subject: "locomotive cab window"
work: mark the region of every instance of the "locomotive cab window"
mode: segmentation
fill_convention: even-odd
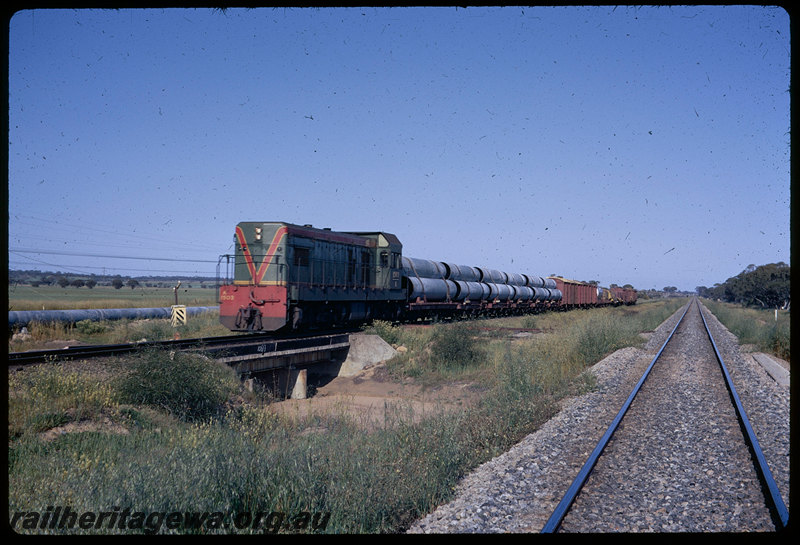
[[[385,268],[389,266],[389,257],[388,252],[384,251],[383,250],[380,254],[380,266]]]

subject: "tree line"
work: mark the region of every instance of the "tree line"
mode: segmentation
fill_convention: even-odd
[[[717,283],[713,287],[699,286],[695,289],[699,296],[750,306],[788,309],[790,305],[790,282],[791,274],[789,265],[781,262],[771,264],[756,266],[752,264],[736,276],[728,279],[723,283]]]
[[[173,287],[179,277],[125,277],[118,275],[76,275],[59,272],[52,273],[35,270],[9,270],[9,285],[21,284],[35,287],[44,286],[59,286],[63,288],[71,287],[78,288],[86,287],[90,290],[96,286],[110,286],[116,289],[120,289],[125,286],[133,289],[144,286],[149,287]],[[197,282],[201,288],[215,288],[215,279],[204,277],[183,277],[182,282]],[[190,283],[186,287],[193,287]]]

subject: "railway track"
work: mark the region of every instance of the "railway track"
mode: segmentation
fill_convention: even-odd
[[[784,529],[788,523],[788,511],[727,369],[696,300],[687,306],[682,318],[653,360],[542,529],[542,533],[563,532],[643,532],[775,531]]]
[[[666,349],[632,404],[606,449],[622,455],[614,462],[600,458],[586,484],[600,488],[584,490],[554,532],[772,532],[780,528],[769,508],[737,423],[730,424],[731,397],[724,388],[712,396],[728,407],[725,421],[710,406],[703,385],[694,369],[682,378],[680,369],[658,370],[668,357],[675,356],[679,365],[699,368],[699,347],[692,347],[693,342],[706,342],[705,355],[713,358],[706,335],[687,331],[684,323],[671,343],[687,343]],[[591,391],[563,400],[556,415],[504,453],[479,466],[460,481],[451,500],[409,526],[407,533],[541,533],[597,444],[688,307],[682,308],[656,328],[643,346],[620,349],[587,370],[597,382]],[[703,308],[706,319],[781,492],[788,505],[790,497],[790,388],[773,378],[751,354],[741,349],[737,338]],[[625,455],[623,439],[644,438],[647,430],[637,430],[633,422],[634,414],[651,406],[659,413],[650,419],[655,432],[661,415],[672,414],[671,426],[662,427],[660,436],[653,435]],[[677,393],[670,393],[656,383],[659,373],[677,377]],[[666,439],[670,434],[684,438],[670,445]],[[688,314],[686,319],[699,324],[699,314]],[[646,396],[665,390],[661,401]],[[737,453],[733,467],[727,455],[729,450]],[[738,439],[730,439],[726,432],[738,432]],[[719,364],[701,366],[709,371]],[[666,412],[670,408],[680,409],[677,414]]]

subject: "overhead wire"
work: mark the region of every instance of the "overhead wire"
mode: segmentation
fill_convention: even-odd
[[[78,267],[61,263],[54,263],[37,259],[27,256],[18,256],[24,259],[43,265],[56,268],[60,270],[70,271],[77,274],[83,274],[90,275],[97,274],[88,270],[117,271],[135,272],[148,273],[168,273],[165,275],[186,274],[192,274],[198,276],[208,276],[209,278],[216,275],[210,271],[196,270],[151,269],[153,268],[143,269],[124,267],[101,266],[81,265]],[[13,270],[18,267],[25,268],[24,264],[17,264],[9,262],[9,268]]]
[[[173,258],[151,257],[128,256],[97,254],[72,252],[53,250],[23,249],[10,248],[9,253],[43,254],[62,255],[77,257],[94,257],[116,259],[143,260],[154,261],[186,262],[205,263],[217,263],[217,260],[202,260]]]
[[[9,263],[9,267],[29,267],[34,263],[78,274],[93,274],[97,271],[108,271],[134,273],[188,274],[214,277],[216,270],[192,270],[148,269],[113,266],[75,265],[64,262],[54,263],[50,260],[36,259],[34,255],[58,255],[90,259],[104,259],[157,261],[181,263],[218,264],[218,259],[198,259],[191,255],[203,254],[205,249],[216,250],[213,257],[219,257],[217,248],[197,244],[176,246],[171,239],[163,236],[137,233],[133,231],[120,232],[119,228],[86,222],[72,222],[26,214],[12,214],[15,225],[34,228],[40,233],[57,235],[44,238],[26,229],[12,229],[9,239],[27,245],[8,249],[9,257],[13,255],[30,263],[15,262]],[[110,246],[124,251],[135,250],[138,255],[120,255],[105,252]],[[58,234],[71,235],[81,240],[66,240],[67,236],[58,239]],[[113,235],[117,242],[112,241],[108,236],[98,240],[97,235]],[[42,244],[50,245],[51,249],[39,249],[35,247]],[[70,249],[60,250],[52,249],[53,246],[64,246]],[[154,255],[165,251],[169,257]],[[232,243],[226,250],[230,250]]]
[[[24,214],[12,214],[14,221],[9,227],[13,228],[14,224],[31,226],[49,234],[57,233],[74,234],[79,231],[90,235],[89,240],[83,239],[79,243],[91,246],[137,247],[136,242],[148,243],[148,249],[153,249],[153,242],[158,243],[165,252],[187,251],[187,246],[177,246],[171,243],[172,239],[160,235],[150,234],[141,234],[129,229],[122,233],[118,227],[83,222],[75,223]],[[190,249],[195,251],[199,250],[218,251],[219,248],[202,244],[202,241],[193,241]],[[92,235],[112,235],[122,242],[109,242],[107,237],[101,240],[95,240]],[[68,240],[48,238],[49,241],[67,244]],[[57,230],[52,229],[54,225],[60,228]],[[15,233],[22,236],[26,233]],[[38,236],[35,240],[41,240]]]

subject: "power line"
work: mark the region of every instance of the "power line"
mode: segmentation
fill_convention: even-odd
[[[179,262],[210,263],[217,263],[217,260],[201,260],[170,258],[148,257],[121,256],[117,255],[95,254],[82,253],[51,250],[9,249],[9,253],[24,254],[40,254],[63,255],[78,257],[91,257],[117,259],[148,260]]]
[[[166,242],[164,235],[150,234],[139,234],[134,231],[128,230],[121,232],[119,227],[96,224],[93,225],[85,221],[78,223],[73,223],[56,220],[52,218],[42,218],[35,216],[20,214],[13,214],[13,222],[10,217],[9,222],[11,230],[17,225],[28,225],[47,230],[47,232],[51,232],[53,225],[68,227],[59,232],[73,232],[77,230],[84,231],[94,235],[99,235],[108,234],[128,240],[135,241],[137,240],[150,243],[155,242],[163,243]],[[194,244],[196,246],[213,250],[213,247]],[[32,220],[39,223],[32,223],[25,220]]]
[[[168,273],[168,275],[185,274],[185,275],[192,274],[200,276],[214,276],[211,271],[203,270],[195,270],[191,271],[187,270],[157,269],[142,269],[121,267],[97,266],[88,266],[82,265],[78,268],[68,265],[52,263],[24,256],[19,256],[32,262],[66,271],[70,271],[76,274],[90,275],[95,273],[88,272],[89,269],[98,270],[102,270],[105,277],[105,271],[124,271],[129,274],[133,272],[150,273]],[[9,263],[9,269],[13,270],[17,269],[21,270],[32,264],[13,263]]]

